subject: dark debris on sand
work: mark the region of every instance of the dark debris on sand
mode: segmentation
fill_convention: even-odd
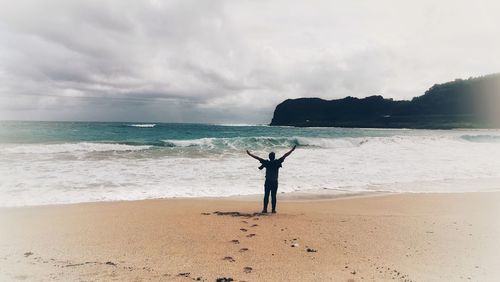
[[[243,269],[245,273],[251,273],[253,269],[252,267],[244,267],[244,269]]]
[[[88,262],[77,263],[73,263],[65,265],[64,267],[71,267],[82,266],[90,264],[99,264],[99,262],[91,261],[86,261]]]
[[[224,277],[220,278],[218,278],[217,277],[216,282],[229,282],[234,281],[234,279],[229,277],[228,278]]]
[[[308,248],[305,250],[308,252],[314,252],[314,253],[318,251],[316,249]]]

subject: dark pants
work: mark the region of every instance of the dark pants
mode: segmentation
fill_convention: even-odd
[[[263,211],[267,211],[267,209],[269,198],[269,194],[271,194],[272,204],[272,210],[275,211],[276,209],[276,197],[278,186],[278,181],[276,180],[266,180],[264,186],[265,190]]]

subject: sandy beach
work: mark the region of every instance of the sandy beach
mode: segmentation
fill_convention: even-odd
[[[498,237],[500,230],[499,211],[500,193],[458,193],[454,194],[398,194],[318,200],[284,200],[279,203],[277,214],[258,215],[261,203],[256,199],[176,199],[94,203],[0,209],[0,281],[54,281],[215,281],[220,278],[234,279],[234,281],[497,281],[500,277],[500,244]]]

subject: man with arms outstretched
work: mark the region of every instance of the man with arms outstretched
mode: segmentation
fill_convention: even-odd
[[[275,159],[275,153],[273,152],[269,153],[269,160],[266,160],[259,157],[250,153],[248,150],[246,151],[248,155],[258,160],[261,164],[260,169],[266,168],[265,184],[264,186],[265,190],[263,208],[262,213],[267,213],[268,200],[270,193],[272,200],[272,213],[276,213],[276,197],[278,186],[278,178],[279,170],[282,166],[282,162],[295,150],[296,146],[294,146],[291,150],[278,159]]]

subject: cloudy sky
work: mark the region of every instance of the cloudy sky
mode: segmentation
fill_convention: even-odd
[[[270,121],[274,107],[285,98],[307,97],[338,98],[349,96],[361,97],[377,94],[398,99],[407,99],[421,94],[433,84],[455,79],[500,72],[500,1],[423,0],[415,1],[388,0],[324,1],[232,1],[181,0],[177,1],[102,1],[0,0],[0,119],[201,122],[244,123],[266,123]]]

